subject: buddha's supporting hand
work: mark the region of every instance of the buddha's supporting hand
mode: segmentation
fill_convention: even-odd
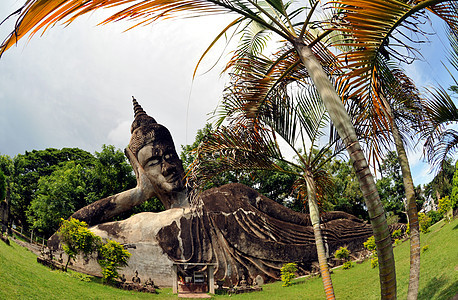
[[[137,157],[132,152],[128,146],[124,152],[130,163],[133,169],[137,179],[137,184],[136,188],[138,195],[139,199],[144,199],[141,203],[157,195],[151,182],[147,176],[143,168],[138,161]]]

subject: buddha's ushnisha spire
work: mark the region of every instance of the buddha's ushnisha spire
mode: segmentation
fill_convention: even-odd
[[[132,97],[134,113],[134,119],[142,115],[147,115],[146,113],[141,106],[134,97],[133,95]]]
[[[145,112],[141,106],[134,97],[133,95],[132,97],[133,106],[134,112],[134,120],[131,127],[131,134],[137,128],[143,126],[148,126],[148,124],[152,124],[156,123],[155,119],[150,116]]]

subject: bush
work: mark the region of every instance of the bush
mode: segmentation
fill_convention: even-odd
[[[423,253],[429,249],[429,245],[426,245],[421,248],[421,252]]]
[[[365,248],[371,252],[371,267],[374,268],[378,266],[378,259],[377,254],[375,241],[375,237],[374,236],[370,236],[367,241],[363,243],[364,248]]]
[[[90,231],[89,230],[86,223],[82,221],[72,218],[68,220],[61,219],[62,223],[58,231],[58,235],[60,236],[63,246],[62,247],[65,252],[68,256],[67,262],[65,266],[65,272],[71,259],[75,259],[78,254],[82,254],[86,257],[90,254],[94,252],[101,243],[101,239]]]
[[[283,282],[282,286],[285,287],[291,286],[292,285],[291,281],[296,277],[297,268],[297,264],[295,263],[290,263],[283,265],[283,267],[281,269],[281,279]]]
[[[371,252],[373,253],[375,252],[376,254],[376,249],[375,238],[374,236],[370,236],[367,241],[363,243],[364,248],[365,248]]]
[[[378,256],[377,258],[376,256],[372,258],[371,261],[371,268],[376,268],[378,265]]]
[[[432,224],[432,218],[423,213],[418,213],[418,217],[419,221],[420,232],[424,233],[428,233],[429,232],[429,228]]]
[[[342,268],[345,270],[348,269],[352,268],[354,266],[352,262],[350,261],[348,261],[344,263]]]
[[[398,230],[394,230],[392,234],[392,238],[397,239],[399,239],[402,235],[401,229],[396,229]]]
[[[110,282],[114,279],[119,277],[118,269],[121,267],[126,266],[128,259],[131,255],[128,251],[123,248],[120,244],[115,241],[111,240],[107,240],[107,243],[103,244],[99,249],[99,254],[101,257],[98,262],[102,269],[102,275],[104,279],[108,282]]]
[[[439,206],[438,213],[449,221],[451,220],[450,214],[450,210],[451,212],[453,206],[450,197],[447,196],[440,199],[439,200],[438,208]]]
[[[335,252],[334,257],[338,259],[344,260],[346,261],[349,257],[350,251],[346,248],[348,247],[341,247]]]
[[[441,220],[444,217],[437,211],[432,210],[428,212],[427,213],[426,215],[432,219],[431,224],[434,224]]]

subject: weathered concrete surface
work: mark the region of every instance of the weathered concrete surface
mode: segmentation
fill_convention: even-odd
[[[177,223],[182,218],[189,217],[190,213],[189,209],[185,210],[181,209],[171,209],[158,213],[147,212],[137,214],[125,220],[101,224],[90,228],[91,231],[104,239],[111,239],[125,245],[127,249],[132,255],[129,260],[127,267],[120,269],[119,273],[124,274],[128,281],[135,275],[135,271],[138,271],[138,275],[141,279],[142,283],[151,277],[157,286],[171,286],[172,281],[171,270],[173,262],[164,252],[160,246],[156,238],[157,234],[160,229],[173,223]],[[95,258],[85,261],[80,256],[74,264],[77,268],[82,269],[91,274],[100,274],[101,270]]]
[[[201,205],[199,209],[177,208],[158,213],[141,213],[133,216],[126,220],[106,223],[92,227],[91,231],[105,239],[111,239],[125,245],[132,255],[127,266],[120,271],[129,281],[137,270],[140,278],[144,281],[151,277],[158,286],[170,286],[172,282],[172,262],[199,262],[216,263],[215,280],[229,280],[235,284],[243,276],[251,282],[258,274],[268,281],[279,279],[281,265],[290,262],[297,262],[302,272],[310,270],[312,262],[317,260],[314,236],[308,215],[295,212],[265,197],[249,187],[239,184],[230,184],[201,193]],[[323,226],[322,230],[327,249],[330,255],[341,246],[348,246],[351,252],[362,248],[362,244],[372,233],[370,225],[344,212],[325,213],[322,218]],[[85,268],[89,273],[100,272],[100,268],[94,259],[89,262],[79,259],[76,267]]]

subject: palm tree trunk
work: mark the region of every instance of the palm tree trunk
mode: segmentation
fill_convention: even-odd
[[[305,179],[307,183],[307,189],[309,209],[310,217],[314,232],[316,246],[318,258],[318,262],[320,267],[320,272],[322,277],[325,293],[327,299],[335,299],[334,291],[326,257],[325,249],[321,233],[319,214],[318,206],[316,200],[316,190],[315,183],[311,174],[306,174]]]
[[[367,207],[373,230],[379,259],[379,273],[382,299],[396,299],[396,280],[395,265],[390,232],[386,220],[385,211],[383,207],[376,187],[375,182],[359,143],[354,128],[342,102],[331,82],[322,68],[320,63],[311,50],[303,41],[298,39],[294,44],[296,50],[314,83],[324,103],[332,121],[346,147],[351,159],[359,181],[361,190]]]
[[[410,267],[409,284],[407,298],[409,300],[417,299],[419,286],[420,270],[420,237],[418,215],[416,204],[415,193],[411,172],[403,141],[397,127],[392,117],[392,130],[393,136],[395,142],[402,173],[406,199],[406,207],[410,231]],[[389,108],[389,114],[393,117],[390,106]]]

